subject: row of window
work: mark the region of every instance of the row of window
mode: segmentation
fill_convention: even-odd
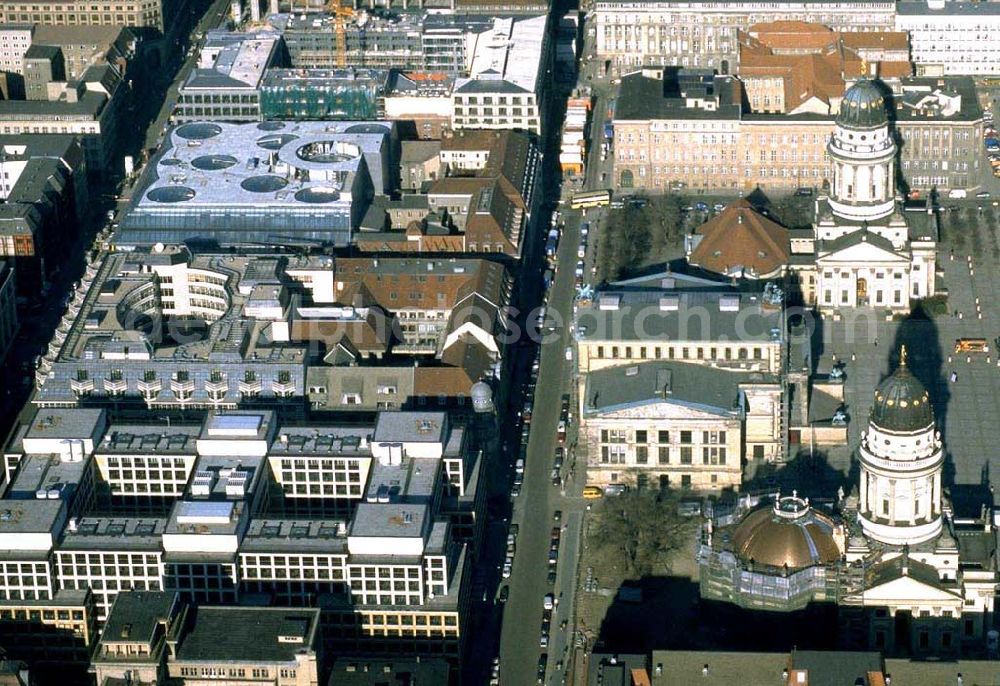
[[[598,359],[678,359],[687,360],[691,359],[704,360],[745,360],[749,359],[760,360],[764,359],[764,349],[760,347],[747,348],[741,347],[735,350],[729,347],[722,348],[710,347],[679,347],[669,346],[665,347],[653,346],[649,348],[641,346],[610,346],[599,345],[590,347],[592,352],[596,349],[594,356]]]
[[[667,446],[658,446],[656,450],[657,461],[659,465],[671,465],[671,453],[676,452],[679,459],[675,464],[688,465],[693,465],[694,448],[683,446],[675,451]],[[601,445],[601,464],[627,464],[628,446],[623,444]],[[702,465],[726,465],[726,448],[719,446],[705,446],[701,448]],[[634,448],[635,464],[646,465],[650,460],[650,447],[642,445]]]

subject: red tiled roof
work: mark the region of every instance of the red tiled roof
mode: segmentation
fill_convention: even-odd
[[[741,199],[730,204],[718,215],[697,229],[696,233],[704,236],[688,259],[691,264],[723,275],[738,266],[761,276],[771,274],[787,263],[791,253],[788,230],[760,214],[745,200]]]

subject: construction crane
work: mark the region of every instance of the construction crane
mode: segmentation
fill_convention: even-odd
[[[346,68],[347,64],[346,20],[354,18],[354,10],[352,7],[341,5],[341,0],[329,0],[326,6],[326,11],[334,17],[336,36],[336,48],[337,52],[336,61],[338,68]]]

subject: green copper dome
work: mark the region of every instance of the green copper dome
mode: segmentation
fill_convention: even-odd
[[[904,346],[901,351],[901,362],[895,372],[883,381],[876,390],[870,417],[872,423],[880,429],[891,432],[908,433],[925,429],[934,422],[933,412],[928,392],[920,381],[911,373],[906,364],[906,351]]]
[[[878,86],[871,80],[862,78],[847,90],[840,104],[840,111],[836,119],[837,124],[844,127],[856,129],[868,129],[880,127],[886,125],[888,121],[884,96]]]

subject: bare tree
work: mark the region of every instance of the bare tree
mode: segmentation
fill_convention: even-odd
[[[697,528],[696,520],[681,517],[678,513],[679,496],[673,491],[658,492],[649,490],[637,491],[633,490],[621,495],[605,497],[594,509],[589,534],[589,545],[605,555],[620,557],[627,576],[636,577],[669,572],[671,559],[674,552],[689,545]]]

